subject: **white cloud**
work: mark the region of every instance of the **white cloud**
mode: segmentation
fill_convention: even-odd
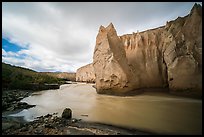
[[[27,56],[21,57],[22,54],[24,54],[28,55],[27,51],[30,51],[28,50],[24,50],[24,52],[20,51],[16,53],[11,51],[7,52],[6,51],[2,49],[2,55],[3,53],[2,60],[3,62],[15,65],[20,66],[27,68],[30,68],[39,71],[49,71],[53,72],[57,70],[58,71],[66,72],[66,71],[70,72],[74,72],[74,69],[71,68],[78,67],[80,66],[73,66],[71,62],[63,60],[57,59],[50,56],[48,56],[52,58],[49,59],[41,60],[36,59],[31,56]],[[56,63],[53,63],[54,62]]]
[[[49,3],[39,2],[18,3],[12,2],[7,3],[3,1],[2,10],[2,30],[3,38],[9,39],[9,41],[18,45],[24,48],[16,53],[12,52],[6,52],[2,48],[2,60],[5,62],[30,68],[39,71],[75,71],[82,66],[92,62],[93,52],[95,45],[95,40],[100,24],[105,26],[112,22],[115,26],[119,36],[128,33],[136,32],[137,30],[141,31],[162,25],[165,25],[167,20],[174,19],[178,16],[182,16],[188,14],[194,3],[185,2],[187,3],[110,3],[59,3],[53,2]],[[23,58],[20,57],[24,54]]]
[[[2,50],[2,56],[6,56],[7,54],[5,50],[3,48]]]

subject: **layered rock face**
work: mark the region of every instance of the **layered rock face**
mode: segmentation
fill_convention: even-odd
[[[134,78],[139,78],[139,87],[135,88],[161,87],[168,87],[173,90],[188,89],[192,89],[201,90],[202,86],[202,7],[196,4],[195,4],[189,15],[183,18],[179,17],[175,20],[170,22],[167,22],[166,26],[138,33],[135,33],[121,36],[120,38],[123,42],[129,66],[134,73],[133,74]]]
[[[178,18],[174,21],[169,22],[165,27],[165,28],[168,33],[168,35],[165,42],[166,46],[166,49],[164,53],[164,58],[167,65],[168,71],[168,76],[169,88],[174,90],[181,89],[185,89],[200,90],[201,92],[202,86],[202,7],[199,5],[195,4],[190,13],[190,14],[183,18]]]
[[[88,64],[88,65],[82,67],[78,69],[77,68],[76,77],[76,81],[83,82],[87,82],[94,83],[95,81],[95,74],[94,69],[92,64]]]
[[[165,48],[164,42],[165,38],[164,26],[156,29],[144,31],[144,32],[130,34],[121,36],[120,39],[122,40],[126,54],[128,64],[133,73],[132,74],[133,79],[138,79],[133,84],[135,88],[139,88],[160,87],[166,87],[168,86],[167,75],[167,69],[163,56],[163,52]]]
[[[165,26],[145,31],[121,36],[117,36],[116,31],[112,23],[106,28],[102,26],[100,28],[97,36],[93,59],[93,65],[95,76],[96,88],[98,93],[115,94],[115,93],[122,94],[136,89],[145,88],[162,88],[167,87],[172,90],[186,90],[188,89],[198,91],[202,91],[202,6],[195,4],[190,13],[190,14],[184,17],[178,17],[176,20],[168,22]]]

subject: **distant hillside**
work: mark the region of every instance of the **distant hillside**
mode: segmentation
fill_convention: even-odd
[[[32,91],[32,85],[37,85],[54,84],[61,84],[65,83],[65,80],[61,78],[54,77],[50,75],[43,73],[36,72],[32,70],[20,67],[10,65],[2,62],[2,88],[5,89],[31,89]]]
[[[52,76],[63,79],[72,81],[76,81],[76,73],[61,72],[40,72],[51,76]]]

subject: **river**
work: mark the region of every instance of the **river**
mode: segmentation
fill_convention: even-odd
[[[82,119],[88,121],[99,122],[114,125],[145,130],[161,134],[202,134],[202,100],[193,99],[175,96],[160,92],[146,92],[142,94],[134,96],[125,97],[105,95],[97,94],[95,88],[92,88],[93,84],[77,83],[75,84],[69,84],[61,85],[60,89],[54,90],[45,90],[33,95],[23,99],[21,102],[25,102],[32,105],[36,105],[36,107],[28,109],[26,109],[16,114],[11,115],[14,116],[23,116],[25,120],[30,121],[34,120],[38,116],[55,113],[59,116],[61,116],[63,109],[67,107],[71,108],[73,113],[73,117]]]

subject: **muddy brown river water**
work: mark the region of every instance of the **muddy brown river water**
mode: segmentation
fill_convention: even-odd
[[[47,90],[36,93],[28,97],[23,99],[22,101],[32,105],[36,105],[36,107],[24,110],[16,114],[11,115],[14,116],[24,116],[24,120],[30,121],[34,120],[36,117],[50,113],[57,113],[58,116],[61,116],[62,111],[67,107],[71,108],[73,112],[73,117],[82,119],[88,121],[99,122],[114,125],[125,127],[133,128],[155,132],[161,134],[202,134],[202,100],[193,99],[175,96],[160,92],[153,92],[155,93],[147,92],[139,95],[126,97],[114,96],[97,94],[95,90],[92,86],[93,84],[78,83],[76,84],[70,84],[62,85],[60,89],[54,90]]]

